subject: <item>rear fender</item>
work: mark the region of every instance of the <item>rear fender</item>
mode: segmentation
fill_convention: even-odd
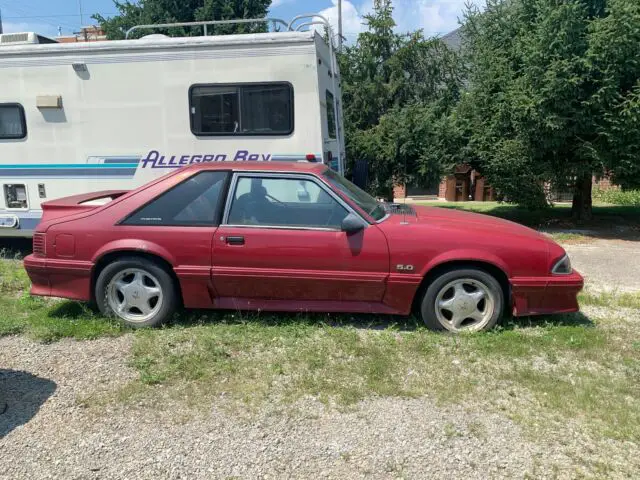
[[[98,263],[105,255],[118,252],[138,252],[155,255],[165,260],[172,266],[176,266],[176,259],[167,249],[153,242],[137,239],[120,239],[108,243],[101,247],[95,254],[91,260],[94,265]]]

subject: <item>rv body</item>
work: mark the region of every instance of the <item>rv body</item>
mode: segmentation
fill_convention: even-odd
[[[94,191],[134,188],[176,168],[193,163],[232,161],[314,161],[327,163],[340,174],[344,172],[344,143],[337,62],[325,40],[317,32],[283,32],[178,38],[153,35],[143,39],[65,44],[39,43],[0,46],[0,232],[0,236],[30,236],[42,215],[41,203],[61,197]]]

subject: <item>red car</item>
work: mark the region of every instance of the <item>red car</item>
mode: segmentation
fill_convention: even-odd
[[[110,191],[69,197],[43,204],[44,215],[33,238],[33,253],[23,262],[32,281],[31,294],[96,302],[104,315],[119,317],[133,327],[162,325],[179,307],[287,311],[356,312],[405,315],[416,312],[431,329],[458,332],[491,329],[507,311],[517,316],[578,311],[577,294],[583,286],[583,278],[572,269],[565,250],[547,237],[518,224],[487,216],[445,209],[381,203],[320,163],[230,163],[208,163],[186,167],[133,191]]]

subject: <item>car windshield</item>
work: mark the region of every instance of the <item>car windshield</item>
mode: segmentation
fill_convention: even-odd
[[[332,170],[328,169],[324,174],[325,179],[336,189],[340,191],[369,215],[377,221],[381,220],[386,216],[386,212],[382,204],[373,197],[360,188]]]

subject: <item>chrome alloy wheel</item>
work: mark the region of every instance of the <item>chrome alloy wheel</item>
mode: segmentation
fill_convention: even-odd
[[[117,273],[107,286],[107,302],[114,313],[126,321],[134,323],[145,322],[154,316],[161,308],[163,301],[163,293],[158,279],[143,269],[130,268]]]
[[[483,329],[491,319],[495,311],[496,301],[488,286],[478,280],[467,278],[460,278],[450,282],[440,289],[436,297],[435,306],[435,312],[438,320],[443,327],[452,332],[471,331],[478,331]]]

